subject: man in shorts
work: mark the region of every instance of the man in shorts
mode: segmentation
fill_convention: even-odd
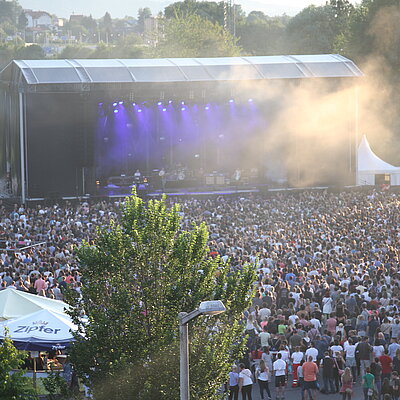
[[[317,381],[318,367],[314,361],[313,363],[313,357],[309,355],[307,362],[304,363],[302,368],[304,377],[304,381],[303,385],[305,391],[307,391],[311,400],[317,400],[317,388],[318,390]]]
[[[273,363],[273,369],[275,377],[275,383],[277,394],[277,400],[285,398],[284,397],[284,392],[286,384],[286,370],[287,366],[285,361],[283,360],[282,359],[282,354],[278,352],[277,356],[277,360]]]

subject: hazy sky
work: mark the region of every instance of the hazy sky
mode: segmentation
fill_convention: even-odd
[[[22,7],[35,10],[42,10],[47,11],[60,17],[69,17],[71,13],[88,15],[92,14],[93,17],[98,18],[104,15],[107,10],[113,18],[122,17],[128,15],[136,17],[139,7],[149,7],[153,14],[157,14],[160,10],[163,10],[165,6],[174,2],[170,0],[18,0]],[[271,16],[285,13],[291,15],[295,14],[305,7],[311,4],[322,5],[326,3],[326,0],[241,0],[235,0],[235,3],[241,4],[245,12],[249,12],[253,10],[261,11]]]

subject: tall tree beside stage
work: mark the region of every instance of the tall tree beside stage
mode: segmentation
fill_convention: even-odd
[[[155,57],[166,57],[170,58],[177,57],[222,57],[237,56],[241,54],[241,49],[238,45],[236,39],[220,25],[212,22],[195,14],[188,15],[184,14],[176,14],[174,18],[165,20],[164,34],[159,39],[151,55]]]
[[[189,312],[197,308],[201,301],[219,299],[226,305],[227,311],[217,317],[199,317],[189,326],[191,367],[191,395],[193,399],[204,400],[217,399],[217,390],[226,379],[231,363],[242,356],[244,348],[243,327],[239,322],[242,312],[248,307],[255,278],[254,266],[244,266],[242,270],[232,271],[218,259],[208,257],[207,241],[208,233],[205,225],[193,225],[191,231],[181,231],[181,219],[177,205],[167,208],[165,200],[151,201],[146,205],[138,196],[134,195],[126,199],[120,223],[114,223],[99,232],[95,243],[83,245],[78,252],[84,281],[81,300],[70,297],[69,301],[74,307],[72,315],[83,335],[72,348],[71,357],[79,373],[91,387],[96,399],[179,399],[179,350],[178,313],[184,311]],[[79,319],[81,315],[87,315],[87,323]]]

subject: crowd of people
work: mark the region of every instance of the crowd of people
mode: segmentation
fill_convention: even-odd
[[[344,192],[310,191],[294,193],[272,193],[198,198],[175,198],[168,201],[181,203],[182,229],[190,229],[192,222],[206,222],[209,229],[209,249],[211,257],[219,257],[233,269],[240,269],[244,263],[251,263],[258,270],[257,291],[250,308],[244,315],[243,329],[248,336],[248,356],[232,368],[228,383],[231,399],[251,399],[253,384],[257,382],[262,400],[271,398],[270,382],[274,383],[277,399],[284,398],[287,385],[297,388],[302,399],[315,399],[318,391],[325,393],[339,393],[344,400],[350,399],[356,385],[361,385],[365,399],[400,399],[400,306],[399,302],[400,286],[399,254],[400,228],[398,220],[400,196],[390,192]],[[118,219],[119,204],[109,201],[59,205],[26,207],[16,205],[11,212],[4,207],[0,209],[0,265],[1,290],[9,287],[57,299],[63,299],[63,290],[68,286],[79,292],[81,288],[81,276],[73,248],[83,240],[93,240],[97,226],[107,225],[111,219]]]

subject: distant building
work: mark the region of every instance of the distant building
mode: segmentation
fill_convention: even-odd
[[[27,19],[27,27],[28,29],[37,28],[45,28],[50,29],[53,25],[53,20],[50,14],[44,11],[43,11],[24,10],[24,13]]]

